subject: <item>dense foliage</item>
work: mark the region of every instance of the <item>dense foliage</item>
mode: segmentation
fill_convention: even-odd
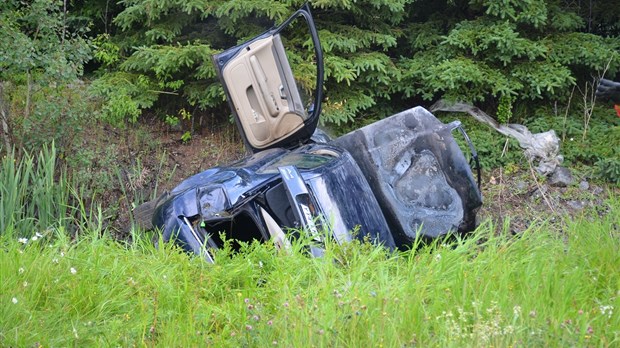
[[[593,8],[605,18],[595,18],[589,11],[586,18],[581,7],[558,1],[541,0],[487,1],[434,1],[420,0],[380,1],[339,1],[319,0],[311,3],[325,54],[326,80],[326,96],[323,121],[337,123],[368,117],[385,116],[424,99],[429,101],[439,98],[476,102],[507,115],[515,103],[533,100],[565,100],[574,86],[606,72],[612,76],[620,69],[618,26],[603,7]],[[115,121],[135,120],[142,110],[163,99],[168,108],[162,113],[175,113],[188,106],[218,113],[226,113],[223,93],[209,58],[215,52],[258,34],[274,23],[279,23],[301,5],[304,1],[168,1],[132,0],[123,2],[124,7],[113,20],[121,32],[101,41],[96,54],[106,71],[94,85],[94,90],[107,98],[105,113],[108,119]],[[593,21],[602,35],[592,33]]]
[[[60,145],[70,144],[87,113],[86,97],[77,78],[83,73],[83,66],[90,58],[90,48],[85,38],[86,28],[77,25],[76,18],[67,15],[66,2],[63,8],[63,1],[36,0],[28,1],[8,0],[0,3],[0,25],[2,32],[0,39],[0,117],[5,149],[15,145],[20,149],[25,146],[37,148],[41,145],[55,140]]]
[[[435,98],[439,94],[448,99],[457,100],[511,104],[513,100],[557,99],[568,96],[572,87],[585,71],[589,75],[602,74],[606,69],[613,76],[620,67],[620,57],[617,52],[620,44],[617,39],[605,38],[589,33],[580,32],[585,22],[570,6],[562,6],[556,1],[531,0],[527,1],[471,1],[465,6],[457,8],[448,4],[436,6],[430,10],[416,13],[413,17],[418,22],[407,27],[408,33],[406,43],[413,54],[400,60],[402,70],[406,72],[401,83],[405,88],[399,88],[407,95],[421,95],[426,99]]]

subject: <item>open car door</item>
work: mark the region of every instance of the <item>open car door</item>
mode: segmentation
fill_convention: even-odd
[[[307,3],[282,24],[246,42],[213,56],[217,72],[222,83],[238,126],[248,148],[255,152],[274,147],[291,147],[307,141],[315,130],[321,110],[323,75],[323,63],[321,47],[316,29]],[[302,20],[306,23],[312,40],[299,39],[298,25]],[[296,46],[297,50],[289,52],[295,54],[290,63],[285,48],[289,45]],[[316,79],[312,80],[307,79],[309,68],[316,71]],[[306,78],[296,82],[296,78],[304,71]],[[309,47],[310,41],[313,47]]]

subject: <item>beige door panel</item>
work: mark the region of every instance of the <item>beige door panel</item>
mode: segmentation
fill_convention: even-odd
[[[285,138],[302,127],[306,116],[287,60],[279,36],[277,35],[255,41],[248,46],[226,65],[222,72],[223,78],[228,88],[233,103],[247,138],[251,145],[256,148],[264,148],[276,141]]]

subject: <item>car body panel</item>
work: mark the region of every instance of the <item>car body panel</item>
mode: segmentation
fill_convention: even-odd
[[[323,75],[323,62],[321,46],[310,10],[307,3],[282,24],[248,41],[213,56],[213,61],[238,126],[247,147],[253,152],[276,147],[294,147],[307,142],[316,128],[321,111]],[[312,60],[316,66],[316,80],[311,99],[305,104],[297,85],[287,58],[281,35],[282,32],[298,18],[302,18],[306,23],[310,33],[314,55]]]
[[[309,144],[293,150],[271,149],[226,167],[215,167],[188,178],[168,194],[161,198],[153,216],[153,225],[162,228],[164,241],[173,240],[189,252],[203,255],[204,249],[221,246],[222,239],[218,234],[223,231],[228,239],[268,241],[273,235],[267,226],[273,223],[264,218],[265,212],[286,232],[300,233],[306,225],[294,211],[295,206],[287,198],[287,192],[280,171],[272,169],[285,167],[277,163],[296,161],[300,179],[299,186],[305,189],[309,198],[313,219],[318,219],[319,232],[325,231],[329,237],[340,243],[354,239],[369,240],[393,249],[394,242],[386,221],[381,213],[378,203],[357,164],[347,152],[335,147],[323,144]],[[304,163],[299,156],[308,156],[312,160]],[[351,199],[351,189],[356,193],[355,201]],[[326,160],[311,162],[318,156]],[[358,230],[356,236],[350,233]]]

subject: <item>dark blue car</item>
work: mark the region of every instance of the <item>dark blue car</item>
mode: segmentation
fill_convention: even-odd
[[[244,142],[253,155],[228,166],[212,168],[188,178],[170,192],[136,209],[136,219],[163,230],[163,240],[177,243],[189,252],[200,254],[214,262],[211,250],[222,245],[222,238],[240,241],[271,241],[283,249],[300,233],[307,233],[314,244],[310,248],[313,255],[320,255],[323,239],[327,237],[344,244],[354,238],[370,240],[390,248],[407,248],[416,237],[435,238],[452,232],[467,233],[475,228],[476,213],[482,202],[480,191],[469,164],[452,135],[458,129],[469,143],[472,159],[477,162],[475,151],[458,121],[445,125],[422,107],[413,108],[332,140],[316,131],[321,108],[323,76],[322,54],[319,39],[308,7],[304,6],[281,25],[249,41],[218,54],[213,59]],[[297,84],[287,57],[282,34],[293,22],[306,23],[312,38],[316,79],[311,87]]]

